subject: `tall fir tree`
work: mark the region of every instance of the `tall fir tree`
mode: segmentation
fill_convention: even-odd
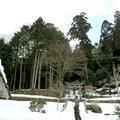
[[[84,49],[85,53],[88,58],[91,58],[92,52],[92,45],[90,39],[89,39],[87,34],[90,29],[92,28],[90,23],[87,22],[88,17],[87,19],[86,14],[87,13],[82,12],[80,15],[76,15],[73,19],[73,21],[71,25],[71,27],[68,33],[70,35],[71,39],[76,39],[81,42],[79,42],[80,47]]]
[[[114,52],[114,56],[120,56],[120,11],[116,11],[114,17],[114,27],[113,38]]]

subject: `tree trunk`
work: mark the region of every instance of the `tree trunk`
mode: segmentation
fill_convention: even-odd
[[[22,70],[23,62],[23,58],[21,58],[21,62],[20,69],[20,76],[19,87],[19,91],[21,89],[22,81]]]
[[[14,77],[13,90],[15,90],[16,80],[17,68],[17,60],[16,58],[15,66],[15,70]]]
[[[48,79],[48,71],[47,67],[48,69],[47,65],[48,65],[46,62],[46,69],[45,82],[45,89],[47,89],[47,87],[48,81],[47,83]]]
[[[25,89],[27,88],[26,82],[27,84],[26,75],[26,57],[25,59],[24,65],[23,76],[23,81],[22,88],[26,88]]]
[[[85,66],[86,78],[88,84],[88,75],[87,66],[85,62]]]
[[[52,88],[52,67],[51,67],[51,60],[50,60],[50,65],[49,65],[49,89],[51,89]],[[50,58],[51,59],[51,58]]]
[[[36,65],[35,73],[34,82],[33,89],[37,88],[36,87],[37,80],[38,74],[39,65],[40,61],[40,53],[38,53],[38,55]]]
[[[11,91],[13,88],[14,77],[13,73],[11,76],[10,86],[9,87]]]
[[[36,68],[37,56],[37,51],[36,49],[35,56],[33,67],[32,73],[31,76],[32,74],[31,79],[31,88],[34,88],[34,84],[35,80],[34,82],[35,78],[35,72]]]
[[[39,70],[38,83],[38,89],[40,89],[41,83],[41,76],[42,64],[42,50],[41,53],[39,66]]]

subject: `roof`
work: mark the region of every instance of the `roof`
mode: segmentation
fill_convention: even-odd
[[[6,75],[5,75],[4,71],[4,67],[2,66],[1,59],[0,60],[0,70],[3,77],[6,83],[7,83]]]
[[[83,88],[91,90],[90,89],[96,90],[95,89],[97,88],[93,86],[86,86]]]
[[[8,89],[7,81],[6,76],[4,72],[4,69],[2,65],[1,64],[1,59],[0,61],[0,98],[4,98],[9,99],[10,97],[10,91]]]
[[[77,80],[76,81],[70,82],[65,82],[66,85],[83,85],[85,83],[82,83]]]

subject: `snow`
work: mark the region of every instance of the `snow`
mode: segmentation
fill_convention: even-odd
[[[120,97],[115,96],[111,96],[110,98],[110,96],[106,98],[99,98],[89,99],[92,100],[99,100],[97,101],[101,100],[105,101],[108,100],[106,101],[115,100],[120,100]]]
[[[58,99],[54,97],[49,97],[36,95],[31,95],[19,94],[11,94],[12,97],[18,97],[31,98],[41,98],[54,99]]]
[[[31,112],[29,108],[30,102],[31,101],[24,101],[6,100],[0,100],[0,120],[64,120],[68,119],[71,120],[75,120],[74,117],[74,102],[68,101],[68,103],[66,108],[62,113],[63,105],[65,103],[59,103],[58,106],[58,110],[57,107],[57,103],[55,102],[47,102],[47,106],[46,104],[44,108],[46,112],[46,113]],[[83,120],[98,120],[96,119],[103,120],[117,120],[117,116],[115,115],[113,115],[115,111],[115,104],[111,103],[97,103],[101,108],[102,109],[102,113],[93,113],[90,111],[89,110],[87,114],[85,111],[85,108],[83,102],[81,102],[79,107],[80,111],[80,115],[82,119]],[[106,114],[111,114],[109,115],[104,115]]]
[[[0,60],[0,70],[3,76],[6,83],[7,83],[6,74],[5,76],[4,68],[1,63],[1,58]]]

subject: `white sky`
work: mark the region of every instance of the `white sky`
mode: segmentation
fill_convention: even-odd
[[[61,30],[66,34],[68,31],[72,22],[72,20],[74,16],[79,14],[84,11],[85,12],[87,13],[87,17],[89,18],[89,22],[90,22],[93,28],[92,29],[90,33],[89,31],[89,36],[93,43],[97,42],[99,41],[100,29],[102,22],[106,19],[110,21],[111,22],[113,21],[113,17],[114,13],[116,10],[120,10],[120,0],[0,0],[0,35],[7,35],[12,36],[14,32],[18,31],[23,24],[32,24],[37,18],[41,16],[46,22],[50,22],[55,24],[55,26],[59,28]]]

